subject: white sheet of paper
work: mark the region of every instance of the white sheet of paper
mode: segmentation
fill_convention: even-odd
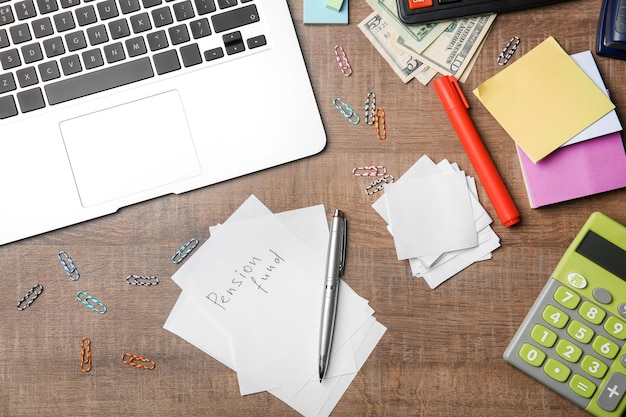
[[[586,140],[595,138],[622,130],[622,127],[615,110],[612,110],[600,119],[566,142],[561,146],[566,146]],[[607,89],[591,52],[592,51],[584,51],[570,56],[576,63],[591,79],[601,90],[606,93]]]
[[[420,265],[414,265],[419,273],[426,281],[432,290],[444,282],[448,279],[477,261],[491,258],[491,253],[500,246],[500,240],[491,227],[487,227],[479,232],[478,236],[479,240],[479,245],[473,248],[455,252],[447,253],[430,269],[424,268]],[[413,270],[413,262],[411,265]]]
[[[385,185],[386,202],[396,248],[397,256],[399,260],[473,247],[477,245],[476,229],[468,190],[464,173],[458,172],[413,179]]]
[[[319,327],[322,286],[325,263],[300,242],[291,231],[273,215],[224,223],[202,248],[209,248],[204,254],[202,279],[182,280],[181,286],[211,317],[231,337],[238,371],[245,364],[255,364],[256,369],[254,385],[265,389],[284,387],[298,391],[308,381],[315,367],[317,351],[318,335],[310,330]],[[245,387],[241,387],[243,393],[252,393]]]

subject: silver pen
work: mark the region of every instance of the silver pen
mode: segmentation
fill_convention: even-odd
[[[343,212],[339,210],[335,210],[331,221],[330,234],[327,256],[327,260],[325,282],[321,318],[319,352],[319,377],[321,382],[325,375],[329,363],[336,315],[339,290],[339,278],[344,272],[345,264],[346,236],[347,224]]]

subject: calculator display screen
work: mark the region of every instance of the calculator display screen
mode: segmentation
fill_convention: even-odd
[[[626,251],[608,241],[592,231],[589,231],[583,239],[576,251],[588,259],[624,280],[626,280]]]

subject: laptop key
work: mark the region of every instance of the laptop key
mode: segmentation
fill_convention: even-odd
[[[0,119],[3,119],[14,116],[18,114],[17,108],[13,96],[7,96],[3,97],[0,97]]]
[[[17,94],[19,105],[22,112],[25,113],[39,109],[45,107],[44,99],[40,88],[37,87],[29,90],[23,91]]]
[[[117,65],[86,73],[70,78],[49,84],[44,87],[47,98],[50,105],[54,105],[75,99],[133,83],[150,78],[154,76],[153,68],[148,57],[122,63]]]
[[[181,67],[176,50],[170,50],[153,55],[153,57],[157,74],[159,75],[174,71],[179,70]]]
[[[254,4],[232,10],[212,16],[211,18],[215,32],[218,33],[231,30],[235,28],[239,27],[259,21],[258,12],[256,6]]]

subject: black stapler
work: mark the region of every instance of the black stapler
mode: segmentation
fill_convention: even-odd
[[[598,28],[596,40],[596,54],[603,56],[626,60],[626,0],[603,0],[602,6],[598,22]]]

